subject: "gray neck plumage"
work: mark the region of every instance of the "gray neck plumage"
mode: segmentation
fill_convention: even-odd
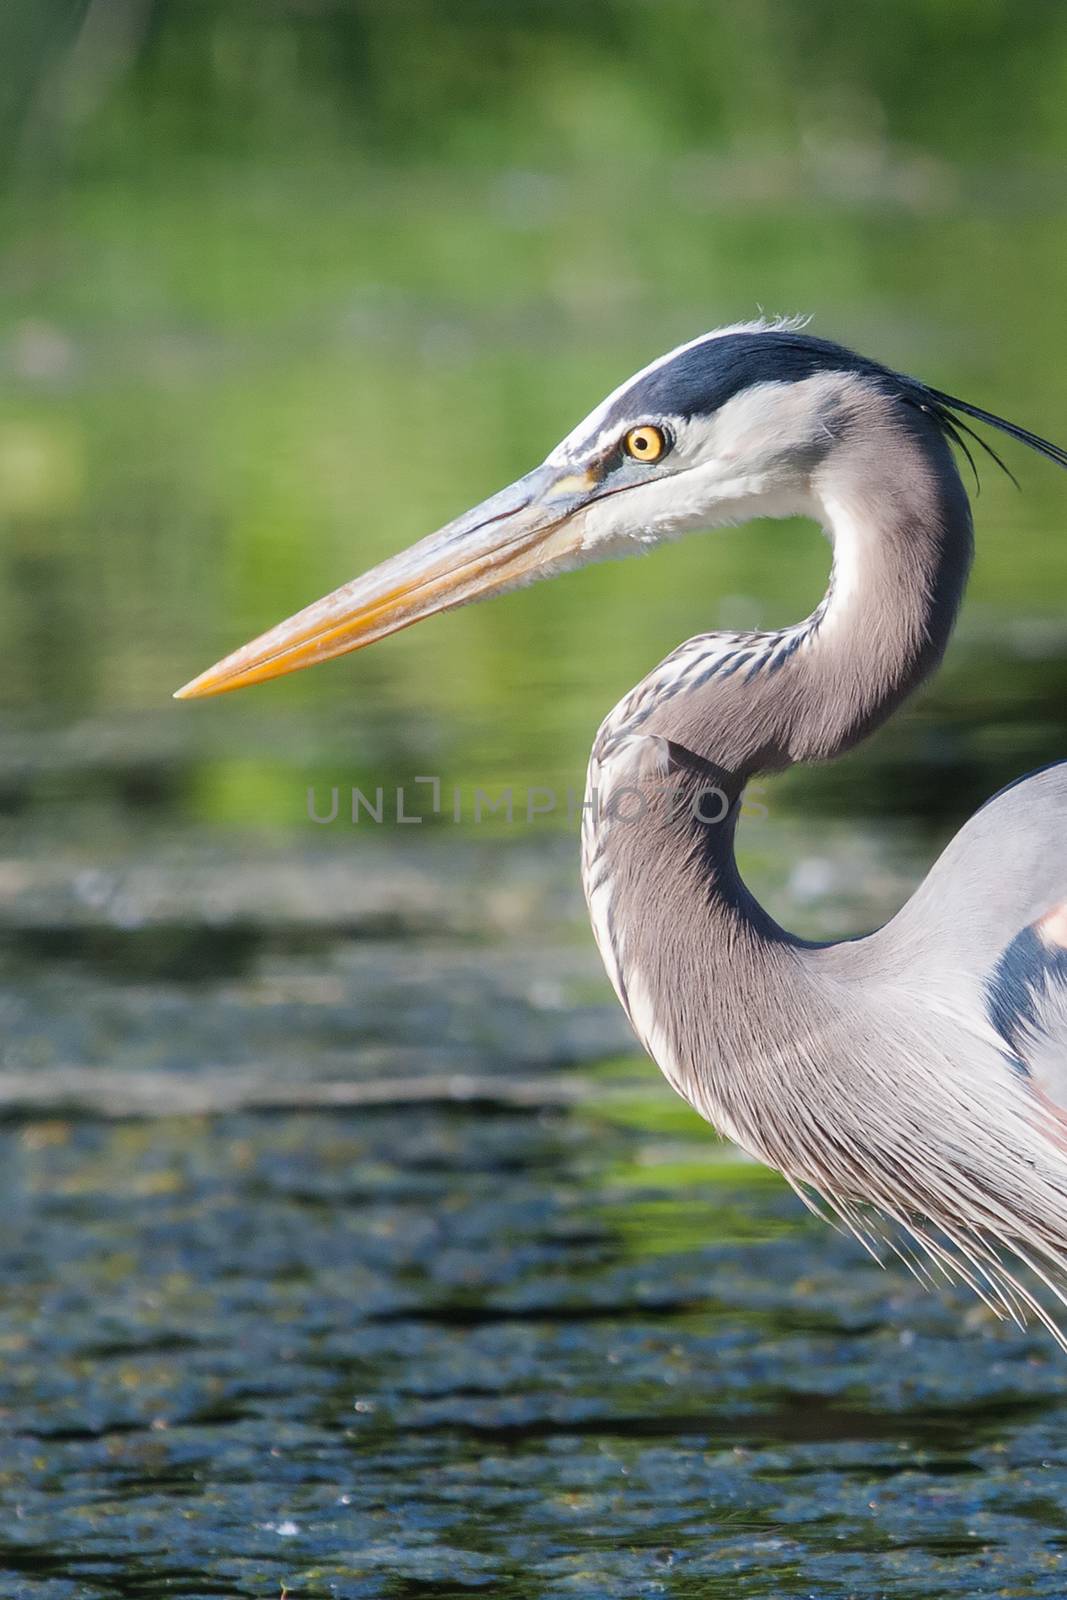
[[[819,981],[806,946],[779,927],[743,885],[734,859],[734,833],[745,782],[755,774],[841,754],[881,723],[939,662],[949,639],[968,571],[973,540],[968,502],[948,449],[937,428],[918,414],[860,444],[840,443],[813,476],[812,488],[834,545],[833,577],[826,600],[805,623],[778,633],[741,636],[708,635],[688,642],[651,673],[604,723],[594,747],[589,786],[599,794],[583,833],[583,876],[593,922],[609,973],[640,1037],[681,1091],[720,1126],[758,1154],[762,1135],[745,1107],[745,1063],[791,1061],[811,1015],[830,1016],[829,1001],[811,997]]]
[[[895,419],[892,427],[853,443],[842,442],[814,473],[811,490],[834,547],[834,562],[828,594],[814,614],[801,624],[771,634],[707,635],[687,642],[648,676],[607,720],[598,742],[607,756],[613,741],[628,734],[660,734],[716,770],[725,791],[734,799],[750,777],[801,762],[830,759],[846,751],[882,723],[940,662],[952,631],[970,565],[973,539],[969,504],[948,446],[936,425],[919,413]]]

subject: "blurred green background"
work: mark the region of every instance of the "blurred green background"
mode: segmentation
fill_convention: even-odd
[[[811,312],[815,328],[1061,440],[1067,438],[1067,8],[1053,0],[745,0],[450,0],[9,0],[0,15],[0,627],[2,631],[0,807],[64,831],[144,820],[303,828],[306,784],[386,781],[428,771],[458,783],[580,784],[594,727],[619,695],[683,637],[711,626],[777,625],[801,616],[821,595],[829,555],[814,528],[764,524],[691,539],[642,562],[599,567],[418,628],[352,659],[219,703],[175,705],[172,689],[253,633],[449,518],[535,463],[611,386],[676,341],[757,312]],[[1022,492],[982,462],[978,560],[960,638],[938,683],[873,744],[830,771],[795,774],[773,791],[781,808],[956,822],[1003,780],[1067,751],[1067,479],[1006,443]]]
[[[796,621],[822,597],[830,554],[817,529],[798,521],[719,531],[446,616],[316,671],[212,702],[176,704],[171,691],[232,648],[532,467],[611,388],[659,353],[713,326],[777,312],[1067,443],[1067,2],[1028,0],[0,0],[0,1215],[0,1592],[43,1600],[112,1596],[542,1596],[1063,1595],[1063,1382],[1041,1347],[862,1259],[722,1145],[643,1059],[601,970],[580,902],[573,820],[471,824],[473,788],[581,787],[593,732],[617,698],[689,634]],[[1022,493],[980,455],[977,569],[945,669],[886,729],[843,761],[768,783],[741,837],[745,874],[789,929],[827,939],[872,926],[899,907],[941,838],[1003,782],[1067,752],[1067,473],[997,436]],[[425,773],[463,791],[466,827],[309,824],[307,788],[391,786]]]

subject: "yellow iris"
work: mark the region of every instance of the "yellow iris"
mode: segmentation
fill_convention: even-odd
[[[657,461],[665,452],[667,445],[666,437],[661,429],[651,424],[646,424],[631,429],[627,434],[624,441],[624,447],[628,455],[635,460],[648,463]]]

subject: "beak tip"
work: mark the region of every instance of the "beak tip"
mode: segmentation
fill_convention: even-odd
[[[223,686],[211,684],[211,672],[199,675],[173,692],[172,698],[179,700],[188,700],[208,697],[215,693],[221,692]]]
[[[212,697],[267,681],[350,652],[404,629],[422,618],[498,591],[537,573],[534,550],[567,519],[546,490],[546,477],[555,481],[559,474],[546,465],[413,547],[291,616],[175,690],[172,697],[180,701]],[[590,490],[585,478],[559,479],[567,493]]]

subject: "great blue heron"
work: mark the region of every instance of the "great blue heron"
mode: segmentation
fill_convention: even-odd
[[[1067,763],[1050,766],[999,793],[963,827],[902,911],[869,936],[834,944],[807,943],[783,930],[745,888],[734,858],[734,835],[744,787],[754,776],[840,755],[882,723],[942,659],[973,555],[970,506],[952,454],[976,420],[1002,430],[1064,466],[1067,452],[1018,426],[784,322],[726,327],[679,347],[623,383],[526,476],[441,530],[267,632],[178,691],[188,698],[256,683],[361,647],[430,615],[609,554],[622,554],[697,528],[799,514],[819,520],[834,546],[829,590],[810,618],[780,631],[700,634],[673,651],[607,716],[592,747],[582,845],[582,877],[598,947],[635,1032],[681,1096],[752,1155],[779,1169],[810,1204],[820,1200],[869,1247],[887,1240],[920,1272],[964,1279],[1001,1317],[1037,1316],[1067,1345],[1020,1264],[1067,1301]]]

